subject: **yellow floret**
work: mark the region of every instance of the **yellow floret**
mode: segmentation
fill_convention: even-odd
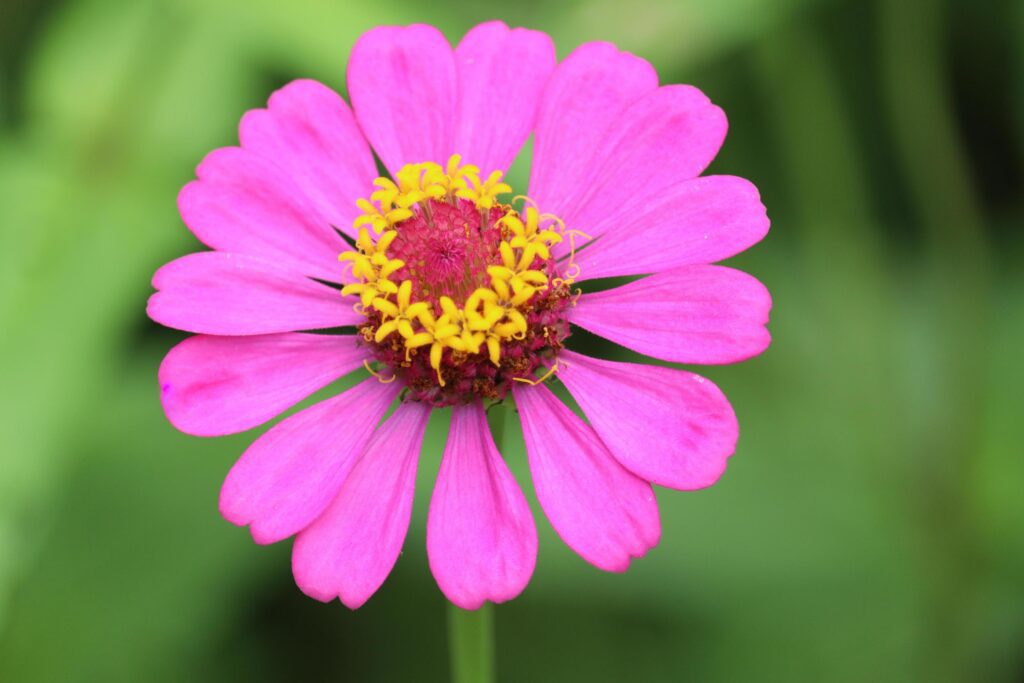
[[[493,208],[497,195],[511,193],[511,188],[508,184],[500,182],[503,176],[503,172],[496,170],[489,175],[486,181],[481,182],[479,177],[475,175],[468,175],[467,179],[471,186],[458,190],[455,196],[473,201],[479,209],[488,209]]]

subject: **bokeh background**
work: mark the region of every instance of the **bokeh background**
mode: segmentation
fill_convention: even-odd
[[[728,112],[731,134],[710,171],[746,176],[758,184],[774,224],[767,240],[732,262],[759,277],[774,293],[773,347],[752,362],[705,371],[731,397],[743,427],[738,452],[718,486],[696,493],[659,492],[664,526],[662,544],[623,575],[603,574],[568,551],[539,514],[540,556],[534,580],[521,598],[496,610],[499,674],[505,681],[1024,681],[1024,200],[1024,4],[1012,0],[975,2],[931,0],[650,0],[646,2],[460,2],[265,0],[2,0],[0,24],[0,681],[447,680],[446,604],[426,568],[423,520],[444,437],[444,418],[433,420],[422,459],[414,517],[404,553],[384,588],[359,612],[306,599],[290,579],[289,544],[261,548],[216,514],[220,480],[254,434],[206,441],[178,434],[166,423],[159,405],[155,369],[178,335],[149,322],[144,313],[151,273],[162,263],[199,247],[176,216],[175,195],[207,150],[235,143],[238,118],[291,78],[314,77],[344,92],[346,55],[359,33],[377,24],[423,21],[439,25],[453,43],[476,22],[497,17],[551,33],[562,56],[586,40],[607,39],[652,61],[664,82],[695,83]],[[531,499],[522,443],[510,413],[503,451]],[[511,172],[514,187],[526,187],[528,148]]]

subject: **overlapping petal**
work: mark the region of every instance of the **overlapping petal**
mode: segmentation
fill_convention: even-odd
[[[243,431],[262,424],[334,380],[358,368],[367,356],[366,350],[357,346],[355,336],[286,333],[282,334],[228,337],[199,335],[184,340],[169,352],[160,366],[159,377],[163,407],[170,422],[181,431],[198,436],[217,436]]]
[[[477,609],[487,600],[498,603],[513,599],[525,588],[533,572],[537,550],[536,528],[524,496],[493,442],[482,405],[478,403],[453,408],[450,432],[431,502],[427,528],[427,550],[431,569],[442,591],[455,604],[466,609]]]
[[[204,244],[220,251],[251,255],[278,262],[306,275],[337,281],[339,270],[337,256],[344,247],[344,241],[332,230],[329,220],[306,195],[300,186],[273,162],[241,148],[220,148],[209,153],[197,169],[198,180],[188,183],[179,194],[178,205],[183,221]]]
[[[353,48],[348,65],[348,88],[357,121],[373,148],[389,170],[395,174],[404,164],[431,161],[442,163],[453,153],[455,116],[457,100],[457,78],[454,54],[443,34],[432,26],[418,24],[405,27],[384,26],[372,29],[361,36]]]
[[[756,187],[746,179],[730,176],[708,176],[694,179],[678,184],[608,229],[603,236],[576,253],[575,261],[580,267],[579,280],[656,273],[687,265],[713,263],[741,252],[760,241],[768,231],[769,221]]]
[[[610,453],[592,429],[554,396],[544,385],[513,389],[515,401],[519,409],[528,458],[538,500],[559,536],[585,560],[604,570],[620,572],[627,569],[631,559],[643,556],[660,539],[660,522],[656,500],[650,485],[624,468]]]
[[[610,43],[593,42],[581,45],[557,66],[544,91],[536,124],[529,194],[545,212],[551,212],[565,218],[583,188],[590,183],[595,169],[595,150],[601,148],[610,128],[627,106],[658,87],[657,74],[648,62],[631,54],[621,51]]]
[[[190,332],[217,335],[249,335],[329,328],[357,324],[365,318],[352,310],[351,299],[342,298],[338,291],[304,277],[300,272],[259,257],[221,252],[200,252],[181,257],[161,267],[154,276],[153,285],[158,291],[149,298],[147,313],[157,323]]]
[[[430,412],[429,407],[418,403],[403,403],[375,433],[341,487],[340,492],[323,514],[297,536],[293,549],[292,567],[296,583],[307,595],[325,602],[338,598],[349,608],[358,608],[375,593],[392,569],[401,551],[408,529],[413,501],[418,457]]]
[[[769,345],[770,335],[765,327],[771,305],[771,298],[766,288],[751,275],[723,266],[697,265],[684,267],[647,277],[617,288],[583,295],[570,313],[571,322],[614,342],[643,354],[664,360],[681,363],[718,364],[739,362],[759,354]]]
[[[507,170],[532,129],[541,95],[556,62],[554,45],[546,34],[521,28],[511,29],[501,21],[482,23],[470,30],[456,48],[455,55],[458,79],[458,98],[453,151],[462,155],[464,161],[474,164],[486,173],[494,169]]]
[[[656,89],[625,108],[605,133],[589,164],[588,173],[576,194],[559,215],[570,228],[579,229],[595,238],[646,209],[680,183],[697,177],[714,159],[725,138],[727,123],[724,113],[698,89],[688,85],[668,85]],[[563,243],[554,252],[563,255],[568,249],[568,243]]]
[[[274,163],[289,177],[316,209],[316,214],[325,218],[326,223],[355,236],[352,224],[359,212],[355,203],[357,198],[363,197],[377,175],[372,153],[347,104],[338,93],[317,81],[300,79],[286,85],[271,96],[266,109],[252,110],[243,117],[239,132],[242,147]],[[339,249],[327,255],[335,259]]]
[[[738,425],[734,411],[725,396],[711,381],[692,373],[664,367],[601,360],[564,350],[560,355],[559,378],[569,390],[608,449],[626,468],[647,481],[674,489],[689,490],[707,487],[717,481],[725,469],[727,458],[733,454],[738,436]]]
[[[295,534],[308,526],[334,499],[379,422],[400,390],[393,384],[382,384],[375,378],[370,378],[346,392],[292,415],[272,428],[253,443],[231,469],[221,490],[220,510],[225,519],[240,526],[249,525],[254,540],[261,544],[273,543]]]

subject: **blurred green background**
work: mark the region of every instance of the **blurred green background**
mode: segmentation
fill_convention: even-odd
[[[239,116],[293,77],[313,77],[343,91],[346,56],[357,35],[374,25],[425,21],[440,26],[454,44],[473,23],[492,18],[543,30],[554,36],[561,57],[584,40],[607,39],[652,61],[664,82],[695,83],[728,112],[731,134],[711,171],[750,177],[759,187],[774,223],[767,240],[732,262],[766,282],[774,297],[772,348],[750,363],[706,370],[731,398],[743,428],[738,452],[719,485],[698,493],[659,492],[664,530],[661,544],[623,576],[601,573],[570,553],[539,514],[540,554],[535,578],[520,599],[496,609],[499,677],[507,681],[1024,681],[1024,200],[1024,4],[1013,1],[708,0],[625,2],[317,2],[313,0],[4,0],[0,10],[0,628],[0,681],[447,680],[445,602],[426,568],[423,522],[444,436],[444,417],[431,424],[407,548],[383,589],[360,612],[308,600],[292,583],[288,542],[264,549],[217,515],[221,479],[254,434],[206,441],[181,435],[168,426],[157,401],[156,366],[179,335],[150,323],[143,312],[155,268],[198,247],[177,216],[175,196],[207,150],[234,143]],[[532,500],[520,437],[510,421],[503,451]],[[525,189],[527,157],[512,171],[513,186]]]

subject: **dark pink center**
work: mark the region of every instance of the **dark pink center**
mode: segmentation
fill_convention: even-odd
[[[415,211],[414,216],[401,224],[397,237],[388,249],[388,256],[402,260],[407,264],[392,278],[396,281],[412,280],[415,300],[430,300],[439,312],[438,301],[440,296],[447,295],[460,307],[475,289],[489,284],[488,266],[500,263],[498,245],[502,238],[501,230],[495,225],[505,212],[498,206],[484,213],[471,202],[459,199],[454,205],[447,202],[430,200],[424,209]]]

